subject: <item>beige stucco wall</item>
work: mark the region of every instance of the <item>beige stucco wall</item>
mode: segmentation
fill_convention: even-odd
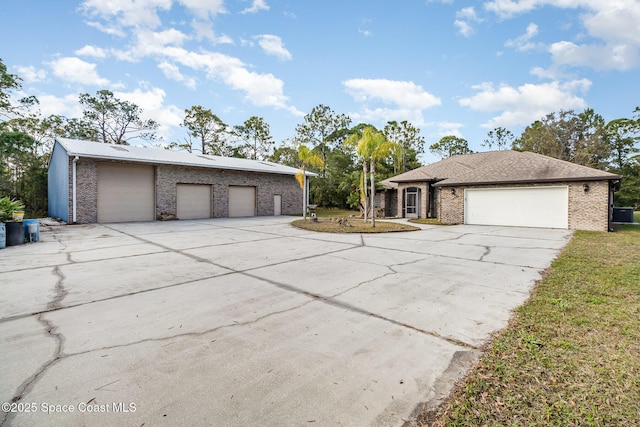
[[[609,198],[608,181],[579,181],[577,182],[561,182],[549,184],[532,184],[510,185],[509,188],[520,187],[547,186],[567,185],[569,195],[568,208],[568,229],[575,230],[608,231],[608,220]],[[464,188],[503,188],[508,186],[502,185],[487,185],[485,186],[445,187],[438,191],[438,216],[441,222],[448,224],[464,224]],[[589,184],[589,191],[584,192],[584,183]],[[452,188],[456,188],[455,194],[452,194]]]

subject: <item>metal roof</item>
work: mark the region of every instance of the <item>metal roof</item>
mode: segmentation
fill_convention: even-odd
[[[69,156],[75,156],[98,159],[127,161],[132,162],[175,165],[197,167],[244,171],[290,175],[298,174],[299,169],[271,162],[229,157],[215,156],[153,148],[149,148],[130,145],[120,145],[108,144],[90,141],[61,138],[56,138],[57,142],[65,149]],[[307,171],[306,176],[317,176],[317,174]]]

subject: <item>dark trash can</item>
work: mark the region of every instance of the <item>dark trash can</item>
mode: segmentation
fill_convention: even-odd
[[[13,246],[17,245],[24,244],[25,239],[24,232],[24,224],[21,222],[6,222],[6,246]]]

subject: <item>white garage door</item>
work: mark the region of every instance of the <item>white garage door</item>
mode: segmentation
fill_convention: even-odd
[[[229,217],[241,217],[256,216],[256,188],[247,186],[229,186]]]
[[[97,219],[99,223],[134,221],[146,221],[154,219],[155,201],[154,171],[153,166],[141,165],[129,165],[105,163],[99,163],[97,167]]]
[[[211,185],[187,184],[177,184],[177,217],[180,219],[198,219],[211,217]]]
[[[564,229],[568,228],[568,186],[563,186],[553,187],[501,188],[485,189],[468,189],[464,191],[465,203],[465,224],[517,226],[529,227],[558,228]]]

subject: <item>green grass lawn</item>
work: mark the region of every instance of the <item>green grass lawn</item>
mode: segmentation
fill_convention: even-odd
[[[640,397],[640,226],[624,225],[613,233],[578,231],[535,288],[529,300],[517,310],[507,328],[498,334],[487,347],[479,363],[437,410],[422,414],[418,420],[425,426],[459,426],[504,425],[535,426],[562,425],[625,426],[638,425]]]
[[[335,208],[324,208],[320,207],[316,210],[316,214],[318,218],[344,218],[342,217],[350,218],[352,215],[356,217],[360,217],[360,212],[356,210],[351,210]]]

